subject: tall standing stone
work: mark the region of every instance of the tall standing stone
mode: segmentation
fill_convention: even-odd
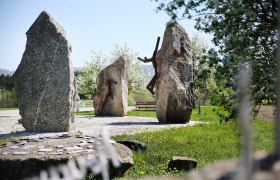
[[[157,65],[158,77],[156,84],[156,111],[157,117],[160,123],[184,123],[189,122],[192,110],[193,96],[190,84],[192,80],[193,76],[193,68],[192,57],[190,47],[190,41],[188,36],[183,27],[176,23],[171,26],[167,26],[165,31],[161,49],[158,52],[156,58]]]
[[[128,76],[130,63],[127,57],[119,57],[115,62],[107,67],[101,71],[97,77],[96,82],[97,86],[96,91],[96,97],[94,102],[95,114],[98,116],[122,116],[127,115],[128,105]]]
[[[71,48],[64,30],[47,12],[43,11],[29,29],[26,34],[27,38],[26,48],[21,61],[14,75],[16,84],[16,90],[20,114],[22,117],[22,125],[27,131],[38,132],[51,132],[68,131],[71,121],[74,121],[75,88],[74,83],[74,74],[70,58]]]

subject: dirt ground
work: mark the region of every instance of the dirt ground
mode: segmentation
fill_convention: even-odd
[[[261,106],[257,115],[257,119],[258,118],[269,121],[274,121],[275,119],[275,108],[276,110],[275,106]]]

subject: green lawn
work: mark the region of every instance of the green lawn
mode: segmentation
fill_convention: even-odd
[[[12,137],[8,138],[0,138],[0,145],[5,144],[7,142],[9,142],[16,139],[15,137]]]
[[[136,110],[131,110],[133,111],[128,111],[127,117],[128,116],[134,116],[149,117],[156,117],[156,115],[155,111],[150,111]]]
[[[18,108],[0,108],[0,112],[2,110],[18,110]]]
[[[90,116],[94,115],[94,111],[83,111],[81,112],[75,112],[75,115],[82,116]]]
[[[156,117],[155,111],[147,111],[137,110],[133,110],[128,112],[128,116],[135,116],[150,117]],[[94,115],[94,111],[83,111],[81,112],[75,112],[75,115],[82,116],[90,116]]]
[[[191,119],[195,120],[204,121],[208,122],[215,121],[219,118],[216,114],[216,111],[222,110],[218,107],[214,106],[204,106],[202,107],[201,108],[201,114],[198,114],[197,109],[195,109],[193,110]],[[127,116],[132,116],[149,117],[156,117],[156,115],[155,111],[136,110],[135,110],[133,110],[128,112]],[[94,112],[92,111],[85,111],[81,112],[75,112],[75,115],[94,115]]]
[[[222,109],[216,106],[202,106],[201,109],[201,114],[198,114],[197,108],[192,111],[192,114],[191,119],[193,120],[209,122],[215,121],[216,123],[217,119],[219,122],[219,117],[218,117],[216,112],[219,111],[220,111],[221,113]],[[156,112],[154,111],[135,110],[134,110],[128,112],[128,116],[152,117],[156,117]],[[223,113],[225,113],[224,111]]]
[[[203,107],[201,115],[198,115],[196,110],[193,111],[192,119],[207,122],[210,124],[199,125],[191,127],[187,127],[150,132],[141,133],[132,135],[124,135],[112,137],[116,140],[137,140],[146,143],[148,147],[146,151],[142,152],[134,152],[134,166],[128,170],[124,178],[134,178],[144,176],[169,175],[169,174],[176,175],[185,174],[182,172],[175,172],[177,171],[168,172],[167,169],[168,162],[171,157],[175,155],[180,156],[185,156],[197,159],[198,161],[198,168],[201,168],[208,164],[212,163],[218,160],[230,159],[239,156],[242,142],[240,140],[240,133],[236,121],[233,121],[220,123],[219,118],[216,114],[217,107]],[[254,137],[256,150],[262,150],[271,151],[273,145],[274,127],[273,123],[260,120],[254,120],[253,125],[255,132]],[[144,116],[155,116],[155,112],[142,112]],[[137,113],[142,113],[133,111],[132,114]]]

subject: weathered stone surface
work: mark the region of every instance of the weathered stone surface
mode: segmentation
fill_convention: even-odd
[[[88,160],[95,158],[98,154],[100,147],[98,144],[102,144],[101,139],[96,138],[86,139],[93,140],[97,143],[93,143],[91,149],[87,147],[77,147],[81,139],[74,137],[68,137],[66,138],[60,138],[56,139],[52,138],[46,139],[41,139],[36,142],[28,142],[25,144],[33,148],[25,150],[11,149],[10,146],[15,146],[15,142],[8,142],[6,147],[2,147],[0,158],[0,179],[23,179],[34,176],[38,176],[41,170],[48,170],[50,167],[67,163],[69,159],[74,160],[80,157],[84,157]],[[113,167],[111,162],[111,157],[107,151],[101,150],[107,155],[109,160],[110,172],[110,178],[123,175],[133,164],[133,154],[131,150],[127,147],[121,144],[117,143],[113,143],[112,145],[117,155],[117,158],[120,162],[121,166],[118,168]],[[57,146],[65,148],[63,149],[58,150],[63,150],[58,152]],[[45,148],[42,152],[38,147],[43,147]]]
[[[74,120],[74,108],[75,94],[74,75],[70,57],[71,48],[66,36],[65,31],[47,12],[43,11],[36,20],[27,32],[27,39],[26,48],[20,64],[17,69],[14,76],[15,77],[17,97],[18,101],[20,114],[22,118],[22,125],[27,131],[38,132],[45,132],[49,131],[56,132],[69,130],[70,122]]]
[[[156,111],[157,117],[160,123],[184,123],[189,122],[192,110],[192,91],[190,86],[193,76],[193,68],[192,57],[190,47],[190,41],[188,36],[183,27],[178,24],[174,24],[173,26],[167,26],[165,31],[161,49],[158,52],[156,58],[157,66],[158,78],[156,82]]]
[[[54,150],[51,148],[45,148],[41,149],[39,148],[38,152],[50,152]]]
[[[96,93],[96,97],[94,102],[95,114],[97,116],[123,116],[127,114],[128,106],[128,79],[129,67],[130,63],[127,57],[121,57],[112,64],[101,71],[96,80],[97,86]]]
[[[197,160],[190,158],[187,157],[173,156],[170,161],[168,165],[168,169],[173,170],[173,169],[189,171],[195,169],[197,165]]]
[[[25,152],[14,152],[13,155],[27,155],[29,153]]]
[[[141,151],[146,150],[147,147],[145,143],[134,140],[120,140],[116,142],[122,144],[126,146],[132,150],[135,151]]]
[[[134,162],[133,159],[133,152],[127,147],[119,143],[116,143],[112,144],[115,149],[116,152],[118,156],[118,159],[121,163],[120,167],[116,168],[113,166],[111,161],[109,162],[110,167],[109,168],[110,174],[110,178],[123,176],[128,169],[132,166]]]

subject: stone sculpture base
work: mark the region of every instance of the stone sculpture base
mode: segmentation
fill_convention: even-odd
[[[20,179],[27,178],[33,176],[38,176],[41,170],[48,170],[49,167],[67,163],[71,159],[76,159],[80,157],[84,157],[88,159],[91,159],[95,157],[97,153],[97,150],[101,143],[101,139],[88,136],[81,136],[77,137],[73,136],[63,135],[61,136],[56,136],[45,138],[28,138],[7,143],[7,144],[0,146],[0,179]],[[133,155],[131,150],[125,146],[121,144],[115,142],[112,144],[118,156],[118,158],[121,163],[121,167],[112,169],[110,177],[119,176],[125,173],[127,169],[131,167],[133,163]]]

